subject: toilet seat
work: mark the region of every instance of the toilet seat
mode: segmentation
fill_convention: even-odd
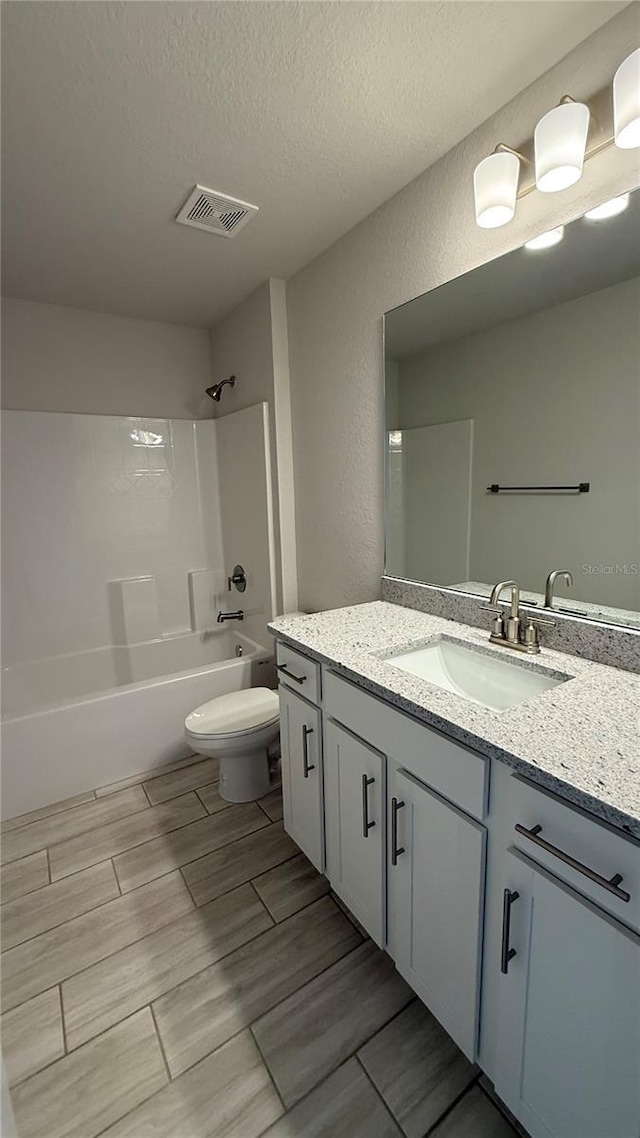
[[[279,700],[276,692],[266,688],[252,688],[231,693],[211,700],[197,708],[186,717],[185,726],[187,732],[200,738],[248,735],[260,729],[276,723],[279,717]]]

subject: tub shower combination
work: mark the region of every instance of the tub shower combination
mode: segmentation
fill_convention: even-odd
[[[184,740],[185,715],[207,700],[246,688],[270,684],[273,662],[265,649],[242,634],[228,632],[193,633],[135,645],[109,647],[38,660],[3,669],[3,817],[10,817],[65,797],[181,759],[192,752]],[[28,759],[28,779],[22,764]]]

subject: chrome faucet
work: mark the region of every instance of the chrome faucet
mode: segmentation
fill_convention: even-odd
[[[219,610],[217,617],[217,622],[221,623],[232,620],[237,620],[242,621],[244,618],[244,614],[243,610],[238,610],[234,612],[224,613]]]
[[[491,592],[489,607],[495,610],[497,616],[491,636],[491,640],[501,643],[507,642],[512,645],[518,642],[518,636],[520,620],[520,591],[516,581],[508,580],[495,585]],[[507,620],[506,629],[503,615],[498,603],[502,593],[507,587],[511,587],[511,601],[510,614]]]
[[[565,569],[551,571],[546,580],[544,604],[546,608],[553,608],[553,591],[556,579],[559,577],[564,577],[568,588],[573,586],[573,577],[570,571]]]
[[[537,631],[539,625],[555,626],[555,621],[527,614],[523,616],[520,612],[520,589],[515,581],[510,580],[496,584],[491,592],[489,604],[484,606],[495,615],[489,639],[492,643],[530,654],[540,653]],[[505,623],[503,611],[499,603],[502,592],[507,588],[511,588],[511,599],[509,615]]]

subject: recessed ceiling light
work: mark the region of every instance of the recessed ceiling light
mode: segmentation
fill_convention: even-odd
[[[525,243],[524,248],[531,251],[536,251],[549,248],[557,244],[562,240],[565,227],[561,226],[543,233],[531,240]]]
[[[626,210],[629,203],[630,194],[628,193],[617,197],[613,198],[590,210],[585,213],[585,218],[596,221],[610,218],[616,216]]]

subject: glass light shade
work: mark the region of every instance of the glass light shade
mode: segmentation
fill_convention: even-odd
[[[528,250],[533,251],[541,250],[549,248],[557,244],[562,240],[564,233],[564,227],[560,226],[552,230],[545,232],[525,243],[524,247]]]
[[[534,137],[536,186],[541,192],[556,192],[566,188],[578,181],[582,173],[590,116],[589,108],[584,104],[569,102],[557,106],[545,115],[536,126]]]
[[[615,145],[620,148],[629,149],[640,146],[640,47],[626,58],[616,71],[613,82],[614,128]]]
[[[625,211],[629,204],[630,194],[628,193],[612,199],[611,199],[588,211],[584,215],[586,219],[594,221],[603,220],[616,216]]]
[[[497,228],[509,222],[514,217],[520,167],[519,159],[513,154],[506,152],[495,152],[479,163],[474,172],[474,192],[477,225],[484,228]]]

